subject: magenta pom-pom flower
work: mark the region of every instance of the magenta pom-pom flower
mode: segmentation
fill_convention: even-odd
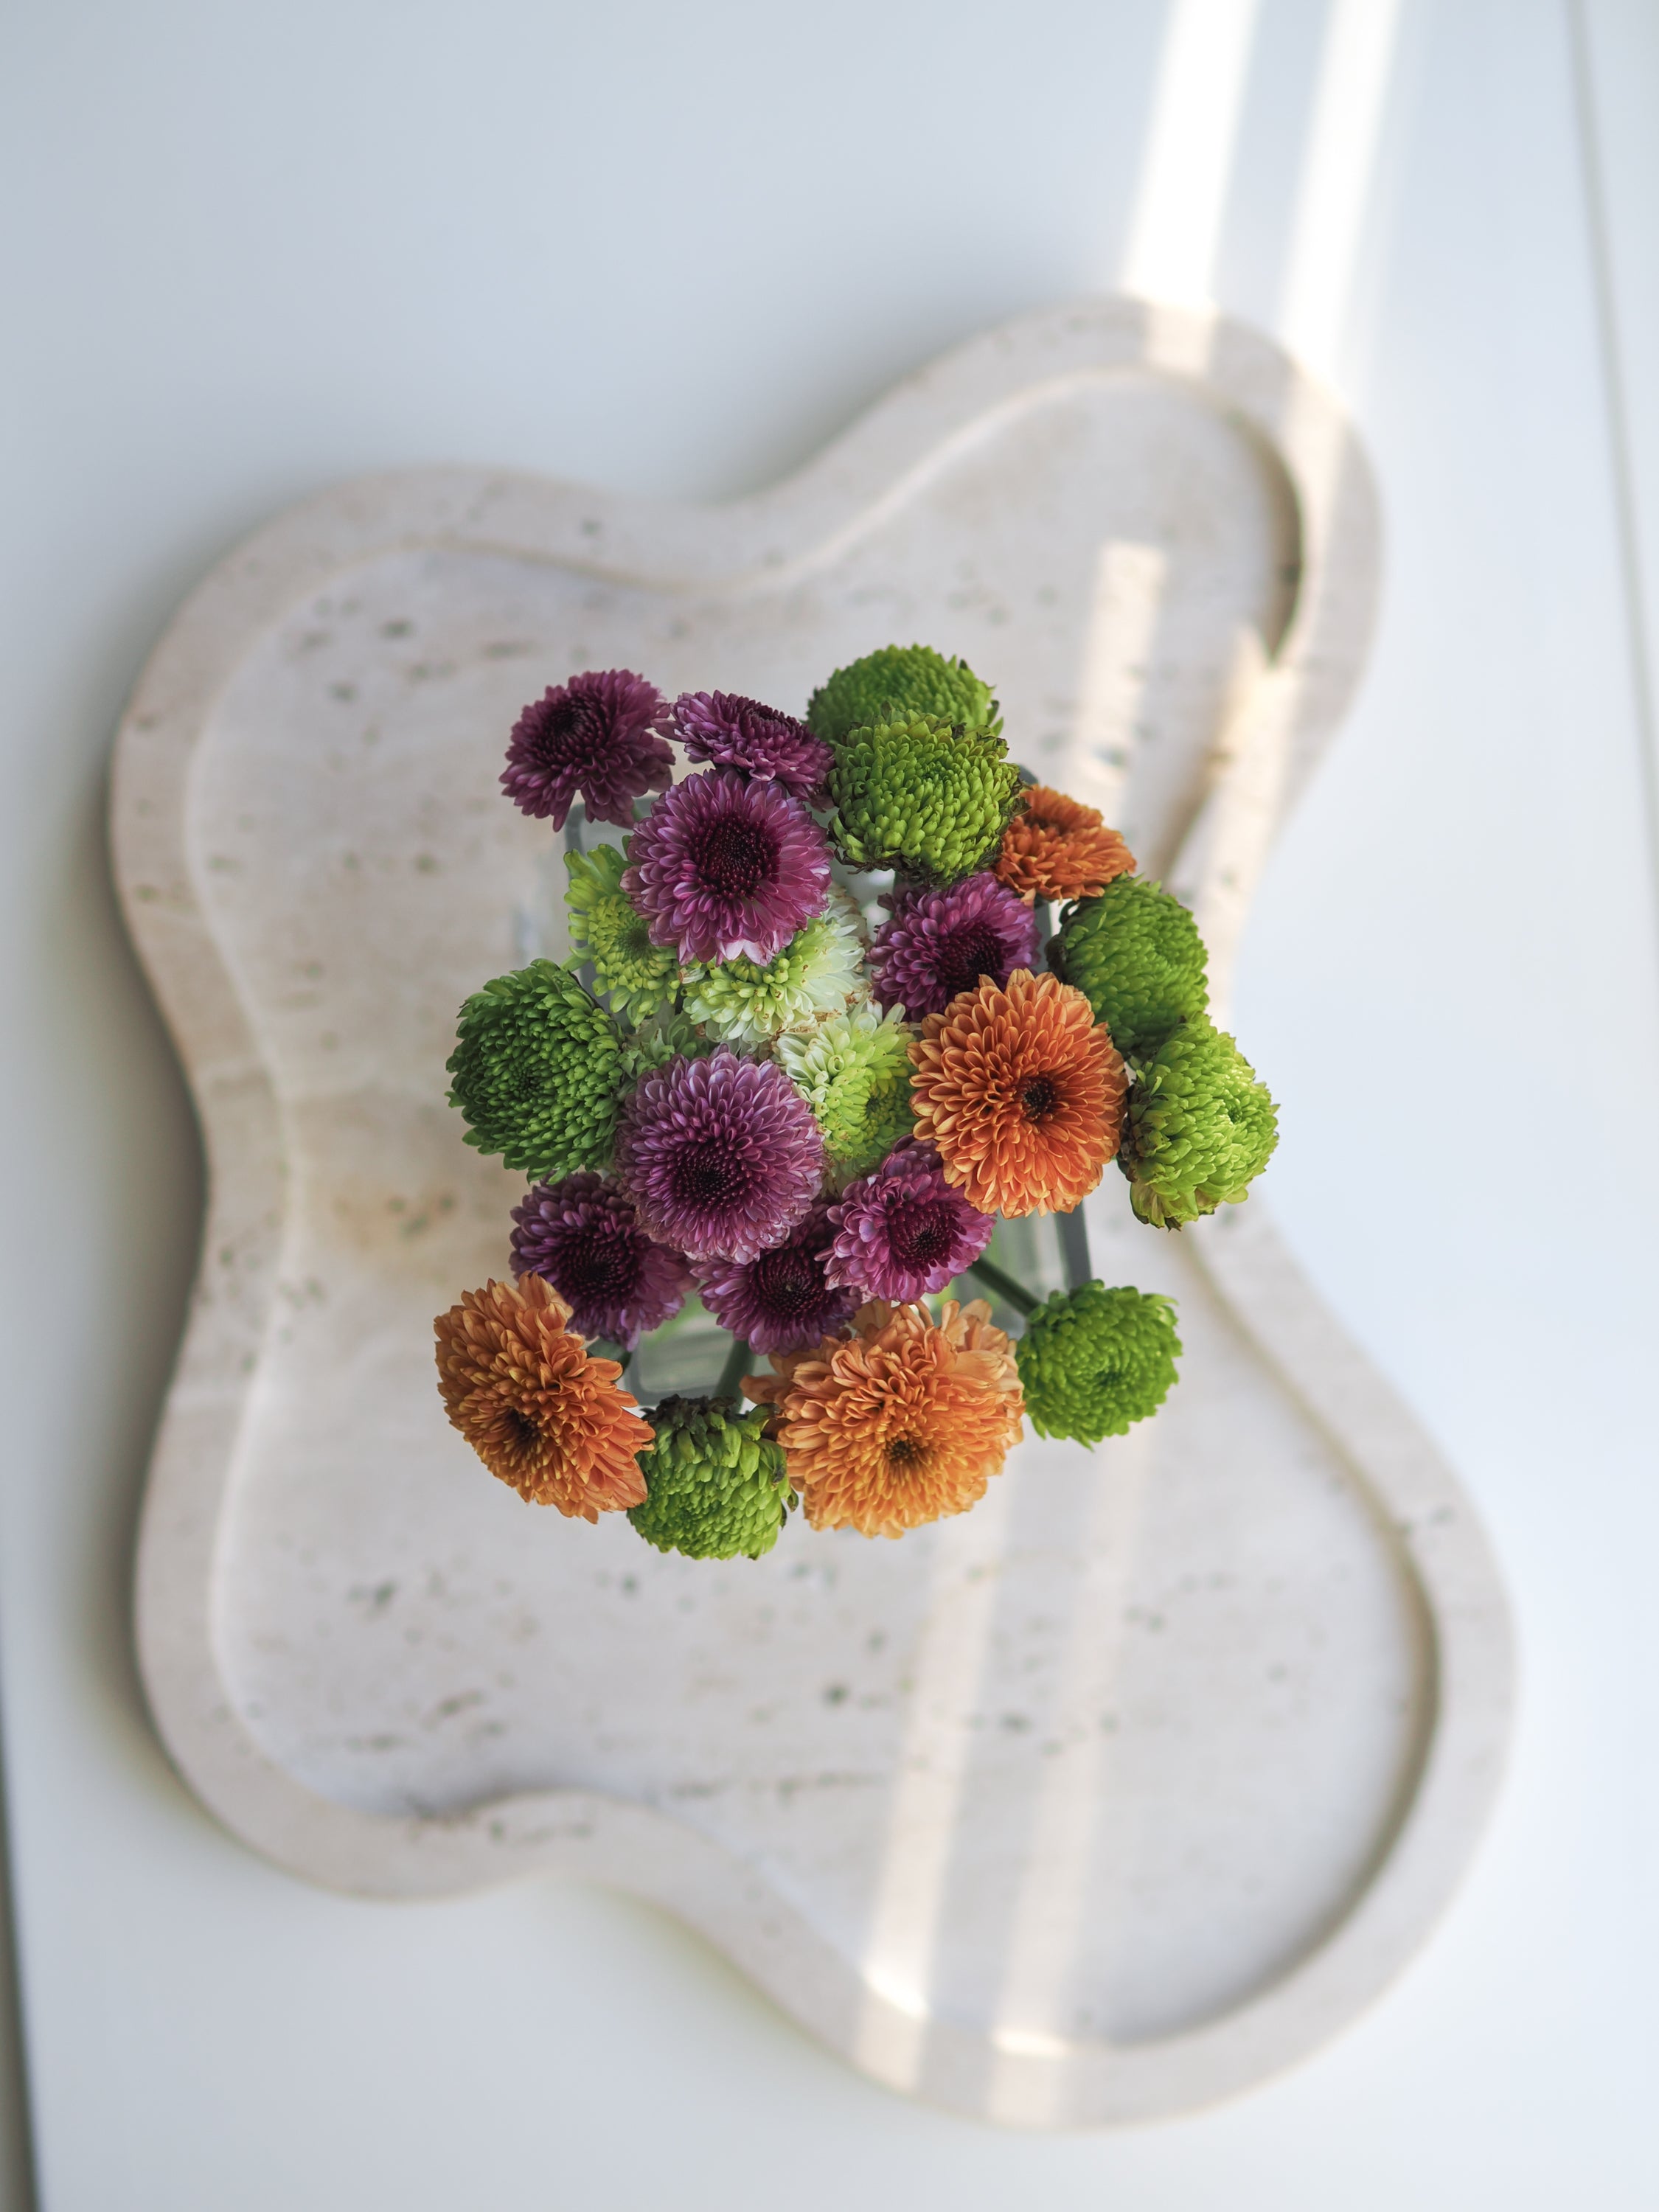
[[[552,1184],[537,1184],[512,1212],[512,1268],[516,1278],[531,1273],[545,1278],[572,1308],[571,1328],[580,1335],[617,1342],[629,1349],[678,1312],[692,1285],[691,1271],[683,1255],[652,1241],[641,1228],[634,1205],[615,1184],[590,1171],[580,1171]]]
[[[805,723],[750,697],[718,692],[683,694],[673,702],[672,727],[693,760],[738,769],[757,779],[775,781],[800,799],[812,801],[820,797],[834,757],[831,747],[812,733]]]
[[[830,1213],[835,1237],[826,1269],[827,1280],[897,1304],[937,1292],[983,1254],[995,1227],[994,1218],[980,1212],[946,1182],[942,1162],[933,1147],[908,1140],[895,1148],[875,1170],[850,1185]]]
[[[718,1323],[758,1354],[784,1354],[815,1346],[823,1337],[839,1332],[863,1301],[863,1292],[854,1287],[831,1285],[825,1269],[834,1231],[828,1206],[818,1205],[785,1240],[750,1261],[711,1262],[700,1271],[699,1285],[702,1301]]]
[[[582,796],[589,818],[630,828],[635,799],[667,788],[674,757],[659,727],[667,710],[655,686],[627,669],[579,673],[525,708],[511,734],[501,787],[524,812],[562,829],[575,797]]]
[[[982,872],[944,890],[905,891],[884,896],[891,915],[873,933],[870,956],[873,995],[884,1009],[902,1005],[907,1019],[915,1023],[942,1011],[963,991],[974,989],[986,975],[1000,988],[1016,969],[1034,967],[1036,953],[1036,926],[1034,910],[989,874]]]
[[[643,1076],[624,1108],[617,1128],[615,1169],[648,1236],[696,1261],[749,1261],[775,1243],[803,1220],[817,1194],[825,1164],[823,1142],[810,1108],[776,1065],[741,1059],[723,1045],[708,1058],[678,1058]]]
[[[741,954],[764,966],[802,926],[823,910],[831,879],[825,839],[805,806],[774,781],[750,781],[732,769],[716,769],[686,778],[665,793],[632,834],[622,889],[647,923],[652,943],[676,951],[682,961],[723,962]]]

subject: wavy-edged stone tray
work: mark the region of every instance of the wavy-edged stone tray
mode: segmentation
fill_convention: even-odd
[[[521,1182],[464,1147],[442,1074],[458,1004],[485,978],[559,943],[557,842],[497,793],[504,736],[523,702],[574,668],[627,663],[665,687],[739,690],[797,709],[824,672],[880,643],[920,638],[964,654],[998,686],[1017,757],[1107,812],[1200,915],[1223,1018],[1232,948],[1273,831],[1334,729],[1361,667],[1377,580],[1375,500],[1364,461],[1334,404],[1264,337],[1228,323],[1110,299],[1046,312],[988,333],[906,381],[800,475],[764,495],[712,510],[653,506],[504,471],[434,469],[350,482],[283,514],[217,566],[181,611],[141,681],[120,735],[113,815],[125,909],[187,1068],[210,1151],[211,1200],[195,1302],[150,1473],[137,1569],[141,1662],[158,1726],[188,1784],[229,1828],[284,1866],[337,1889],[410,1898],[556,1870],[625,1886],[683,1915],[828,2044],[879,2080],[967,2112],[1032,2126],[1134,2121],[1234,2094],[1314,2048],[1365,2006],[1425,1936],[1468,1858],[1497,1783],[1512,1689],[1506,1610],[1486,1547],[1453,1476],[1286,1258],[1260,1195],[1176,1237],[1134,1224],[1115,1172],[1088,1203],[1097,1271],[1179,1297],[1184,1379],[1158,1418],[1097,1452],[1028,1439],[975,1512],[892,1544],[793,1525],[766,1560],[701,1565],[656,1554],[617,1516],[593,1528],[526,1509],[445,1425],[434,1382],[431,1317],[505,1264],[506,1212]]]

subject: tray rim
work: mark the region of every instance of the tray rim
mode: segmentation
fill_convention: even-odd
[[[1268,338],[1231,319],[1122,297],[1067,302],[989,330],[906,379],[794,477],[748,499],[702,508],[627,498],[524,472],[471,467],[410,469],[346,480],[288,508],[226,555],[183,603],[139,678],[118,735],[110,803],[115,875],[127,924],[179,1054],[204,1138],[210,1190],[196,1290],[148,1474],[136,1559],[136,1630],[141,1674],[156,1730],[186,1785],[230,1832],[285,1869],[330,1888],[382,1898],[438,1897],[555,1870],[624,1887],[668,1909],[715,1943],[789,2014],[872,2076],[971,2116],[1069,2127],[1146,2120],[1236,2094],[1316,2049],[1378,1996],[1427,1936],[1464,1872],[1498,1788],[1514,1699],[1514,1657],[1508,1609],[1490,1547],[1449,1468],[1370,1362],[1346,1339],[1279,1239],[1260,1198],[1187,1235],[1218,1297],[1370,1490],[1422,1594],[1433,1634],[1433,1719],[1415,1790],[1372,1878],[1340,1923],[1278,1981],[1222,2017],[1156,2043],[1018,2051],[947,2021],[929,2021],[921,2069],[882,2057],[908,2042],[903,2017],[742,1860],[661,1813],[585,1790],[528,1792],[441,1819],[369,1815],[317,1796],[279,1767],[242,1723],[218,1664],[215,1622],[218,1534],[272,1294],[282,1231],[282,1121],[275,1091],[196,890],[187,842],[193,766],[216,702],[248,647],[303,596],[394,549],[498,551],[669,589],[729,588],[816,567],[957,445],[1002,415],[1066,385],[1139,374],[1182,380],[1244,428],[1283,468],[1302,530],[1302,573],[1288,629],[1227,727],[1224,767],[1170,876],[1200,913],[1222,994],[1250,895],[1278,822],[1309,775],[1358,679],[1376,603],[1381,535],[1370,467],[1337,402]],[[206,1289],[211,1255],[234,1249],[269,1287],[230,1298]]]

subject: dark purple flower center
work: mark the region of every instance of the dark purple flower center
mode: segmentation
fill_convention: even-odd
[[[910,1468],[925,1459],[927,1448],[921,1441],[908,1435],[901,1435],[890,1440],[886,1455],[890,1466],[899,1468]]]
[[[602,702],[581,693],[568,690],[564,697],[555,702],[545,712],[535,733],[534,749],[548,768],[557,769],[582,766],[592,761],[604,748],[610,733],[611,718]]]
[[[556,1287],[574,1305],[623,1304],[639,1289],[641,1273],[641,1251],[637,1239],[608,1224],[603,1227],[590,1227],[570,1239],[558,1254]]]
[[[940,933],[933,963],[940,988],[952,995],[976,987],[981,975],[988,974],[1004,981],[1007,971],[1008,951],[1005,939],[988,922],[975,920]]]
[[[775,863],[775,842],[757,823],[737,815],[721,815],[709,823],[697,841],[693,861],[703,885],[716,895],[725,899],[741,900],[751,897],[774,874]]]
[[[1059,1089],[1051,1078],[1046,1075],[1038,1075],[1026,1082],[1021,1090],[1020,1101],[1025,1118],[1031,1122],[1042,1122],[1052,1115],[1059,1103]]]
[[[949,1256],[955,1238],[957,1224],[954,1211],[949,1200],[931,1199],[901,1201],[890,1207],[887,1217],[888,1242],[893,1258],[905,1270],[924,1272]]]
[[[741,1205],[750,1196],[755,1180],[749,1163],[733,1154],[729,1144],[718,1137],[690,1141],[675,1152],[670,1168],[669,1179],[674,1200],[679,1204],[696,1207]]]
[[[813,1310],[823,1299],[826,1291],[822,1255],[799,1245],[787,1245],[763,1253],[754,1264],[751,1277],[753,1293],[768,1315],[782,1321],[792,1321]]]

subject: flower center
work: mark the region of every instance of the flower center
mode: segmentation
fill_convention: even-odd
[[[1020,1102],[1026,1121],[1040,1124],[1050,1117],[1060,1103],[1059,1089],[1053,1079],[1047,1075],[1039,1075],[1028,1080],[1021,1088]]]
[[[801,1246],[776,1249],[763,1254],[755,1264],[751,1281],[757,1296],[769,1313],[784,1319],[793,1319],[810,1310],[821,1301],[824,1289],[821,1260]]]
[[[674,1157],[669,1177],[674,1198],[679,1204],[697,1207],[729,1205],[743,1202],[750,1194],[752,1179],[747,1163],[733,1155],[728,1145],[717,1138],[687,1142]]]
[[[641,1255],[632,1237],[602,1230],[573,1238],[559,1255],[559,1279],[555,1286],[574,1304],[623,1302],[638,1288],[641,1273]]]
[[[547,714],[539,734],[539,749],[549,764],[556,767],[579,766],[592,761],[601,750],[609,733],[609,718],[601,703],[579,693],[564,698]]]
[[[718,817],[703,831],[696,857],[696,872],[705,887],[720,897],[737,900],[750,898],[771,878],[775,865],[773,842],[758,824],[732,814]]]
[[[908,1435],[901,1435],[890,1440],[885,1452],[890,1467],[903,1472],[917,1466],[927,1457],[927,1447],[921,1440]]]
[[[945,1259],[951,1252],[954,1233],[954,1222],[950,1204],[934,1200],[914,1200],[892,1206],[888,1216],[889,1246],[895,1259],[906,1269],[927,1269]]]
[[[977,986],[981,975],[989,974],[1001,983],[1008,974],[1006,949],[996,932],[984,921],[970,921],[939,935],[934,964],[939,987],[951,996]]]
[[[517,1455],[527,1459],[534,1457],[541,1448],[542,1436],[539,1425],[532,1418],[516,1407],[506,1409],[503,1422],[508,1449]]]

